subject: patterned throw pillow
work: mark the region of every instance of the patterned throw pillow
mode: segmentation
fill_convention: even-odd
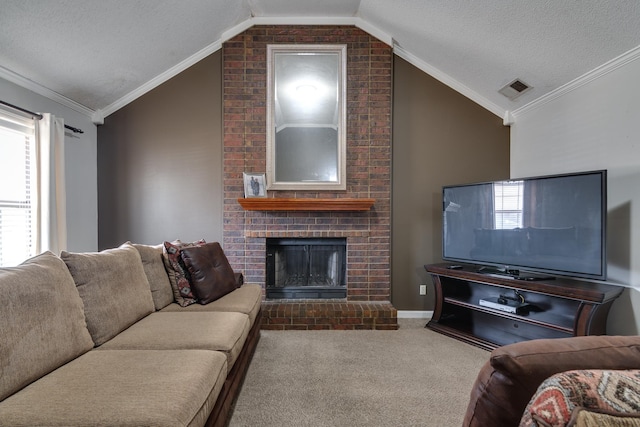
[[[620,416],[627,414],[636,416],[640,411],[640,407],[637,396],[640,389],[640,370],[597,370],[582,370],[568,371],[551,376],[542,383],[524,411],[523,417],[520,423],[520,427],[542,426],[547,427],[563,427],[568,425],[575,410],[579,408],[594,411],[602,411]]]
[[[187,270],[184,266],[181,258],[180,253],[183,248],[200,246],[206,243],[204,238],[195,242],[189,243],[184,243],[179,240],[171,242],[165,241],[163,244],[163,258],[171,286],[173,290],[175,301],[179,304],[184,307],[197,302],[197,299],[192,290],[191,285],[188,279]]]

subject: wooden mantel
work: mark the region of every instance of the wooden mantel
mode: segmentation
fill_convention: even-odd
[[[238,201],[244,210],[261,211],[366,211],[370,210],[376,199],[366,198],[239,198]]]

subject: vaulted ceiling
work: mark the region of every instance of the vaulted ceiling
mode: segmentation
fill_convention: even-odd
[[[97,122],[159,84],[220,48],[223,42],[253,25],[266,24],[334,24],[355,25],[393,46],[395,53],[500,116],[505,116],[610,63],[640,56],[640,0],[252,0],[0,0],[0,76],[93,116]],[[513,101],[497,91],[518,78],[532,87]]]

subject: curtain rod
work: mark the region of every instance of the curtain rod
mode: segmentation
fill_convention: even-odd
[[[41,114],[30,111],[14,105],[0,100],[0,104],[4,105],[11,108],[22,112],[30,115],[35,118],[39,120],[43,118]],[[65,124],[64,126],[65,128],[70,130],[75,133],[80,133],[80,134],[84,133],[83,130]]]

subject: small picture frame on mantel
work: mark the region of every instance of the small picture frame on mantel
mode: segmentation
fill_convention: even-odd
[[[244,192],[245,198],[266,197],[266,184],[265,173],[247,173],[243,173],[244,181]]]

